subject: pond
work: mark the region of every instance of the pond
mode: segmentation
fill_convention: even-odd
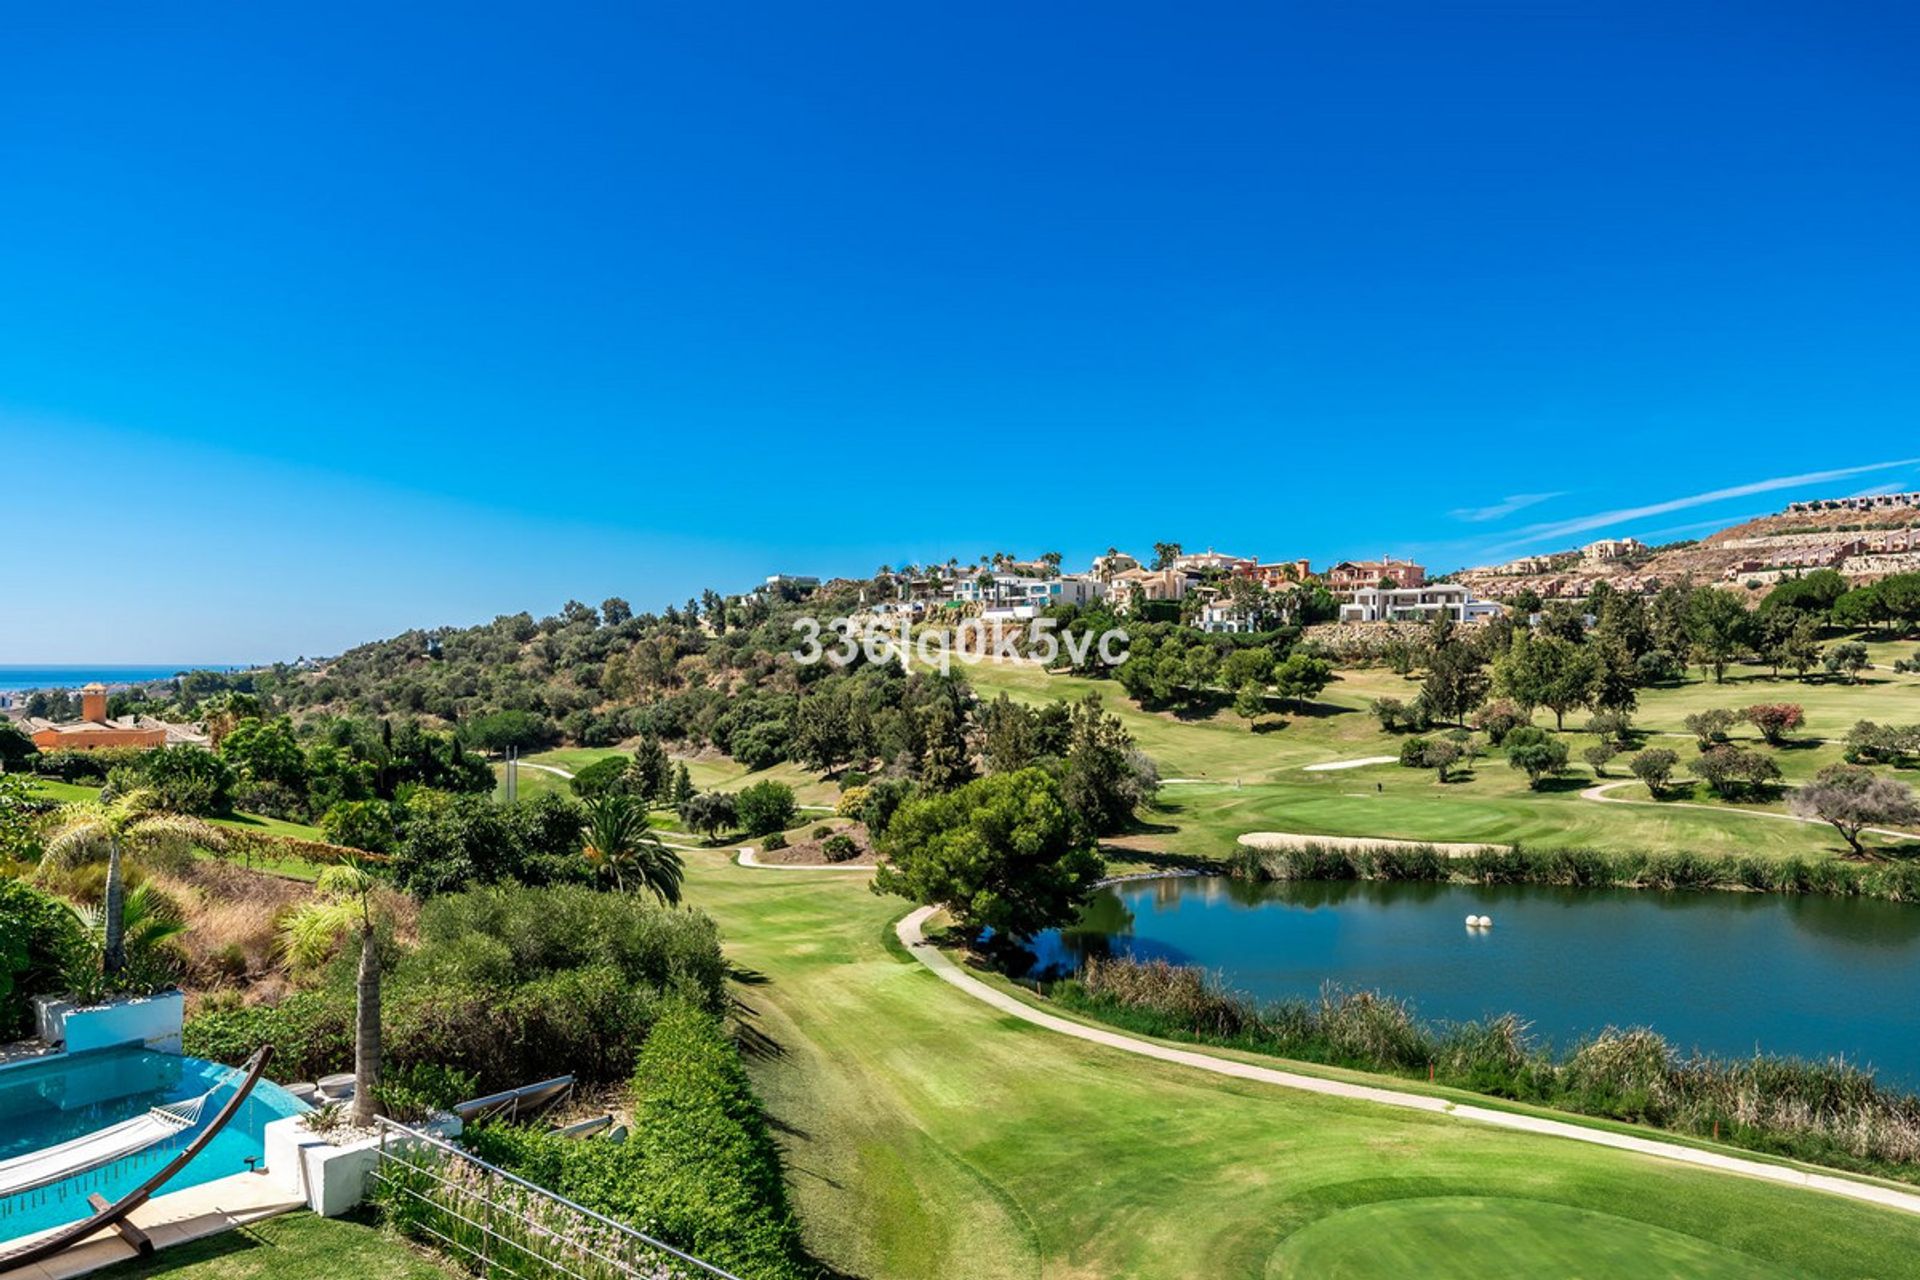
[[[1511,1012],[1531,1023],[1535,1036],[1561,1046],[1606,1026],[1651,1026],[1678,1046],[1733,1057],[1759,1050],[1811,1058],[1839,1056],[1878,1070],[1883,1083],[1920,1093],[1920,906],[1816,896],[1353,882],[1260,883],[1208,876],[1127,881],[1101,889],[1077,928],[1035,939],[1036,973],[1065,971],[1091,952],[1159,958],[1216,971],[1229,987],[1265,999],[1313,996],[1328,981],[1405,997],[1428,1021],[1463,1020]],[[1469,930],[1463,922],[1470,913],[1492,917],[1491,929]]]

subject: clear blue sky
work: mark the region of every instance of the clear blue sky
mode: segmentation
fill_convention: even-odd
[[[1920,483],[1919,456],[1920,9],[1905,4],[1434,5],[1295,5],[15,5],[0,50],[0,407],[10,548],[0,559],[0,660],[245,660],[322,653],[405,628],[621,594],[645,608],[775,571],[868,571],[881,561],[1177,541],[1275,557],[1413,553],[1440,568],[1615,532],[1660,536],[1775,508],[1790,497]]]

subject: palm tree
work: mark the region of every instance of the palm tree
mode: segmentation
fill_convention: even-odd
[[[321,897],[301,908],[282,927],[281,946],[295,965],[313,964],[326,957],[339,935],[350,930],[359,934],[361,948],[356,983],[356,1012],[353,1103],[350,1117],[353,1124],[366,1128],[373,1122],[383,1054],[381,1015],[381,965],[373,896],[380,882],[359,863],[350,861],[326,867],[315,881]]]
[[[123,871],[123,853],[152,851],[167,848],[200,846],[220,853],[227,847],[227,836],[221,829],[198,818],[162,811],[152,790],[136,789],[116,798],[107,795],[98,803],[70,805],[63,809],[47,839],[41,865],[46,869],[67,869],[106,857],[108,863],[101,924],[103,973],[111,978],[126,969],[126,895]]]
[[[75,961],[65,975],[74,995],[84,1003],[102,1000],[121,990],[150,991],[170,986],[178,974],[177,957],[168,953],[165,945],[188,928],[163,897],[151,891],[151,886],[142,884],[126,892],[122,908],[124,968],[119,974],[109,974],[100,960],[104,952],[106,914],[102,908],[85,905],[74,905],[88,948],[75,954]]]
[[[589,803],[583,855],[589,864],[612,875],[617,890],[624,892],[626,871],[635,873],[637,887],[651,891],[663,904],[678,903],[684,866],[680,857],[661,842],[647,822],[646,807],[627,794],[607,793]]]

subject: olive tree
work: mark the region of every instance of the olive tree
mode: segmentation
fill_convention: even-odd
[[[1920,801],[1910,787],[1860,766],[1839,764],[1822,769],[1812,782],[1796,790],[1788,802],[1792,811],[1798,816],[1828,823],[1844,838],[1855,856],[1866,856],[1860,837],[1861,831],[1874,826],[1908,827],[1920,821]]]

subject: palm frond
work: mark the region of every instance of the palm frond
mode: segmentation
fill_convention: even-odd
[[[315,901],[305,904],[287,917],[280,930],[280,949],[291,965],[297,969],[313,967],[322,963],[332,954],[342,938],[356,923],[357,913],[351,900],[342,898],[331,901]]]
[[[70,811],[63,810],[54,827],[45,840],[41,865],[50,870],[67,870],[106,856],[111,846],[111,831],[105,820],[97,812],[89,812],[79,806],[73,806]]]
[[[375,883],[374,877],[362,865],[349,861],[327,866],[321,870],[316,880],[316,888],[323,894],[358,897],[370,891]]]

